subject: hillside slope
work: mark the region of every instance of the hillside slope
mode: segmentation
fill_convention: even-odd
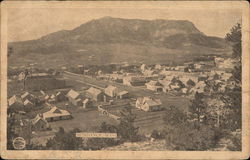
[[[10,64],[18,65],[37,62],[39,60],[41,65],[50,65],[54,66],[66,64],[86,63],[97,64],[109,63],[125,61],[136,63],[142,61],[147,63],[154,62],[162,63],[166,61],[172,61],[177,59],[173,57],[184,57],[188,56],[189,58],[211,54],[230,54],[230,46],[222,38],[205,36],[206,35],[198,30],[193,23],[185,20],[152,20],[126,19],[107,17],[87,22],[72,30],[64,30],[52,33],[35,40],[9,43],[9,47],[13,47],[13,53],[9,58]]]

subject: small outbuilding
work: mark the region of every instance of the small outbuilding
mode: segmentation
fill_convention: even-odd
[[[83,108],[89,108],[93,107],[93,102],[88,98],[84,100],[83,101]]]
[[[95,101],[103,101],[104,99],[104,94],[101,90],[96,88],[90,87],[86,92],[86,96],[89,98],[93,99]]]
[[[46,120],[44,119],[42,114],[38,114],[35,118],[31,120],[32,126],[32,130],[38,131],[42,131],[47,130],[51,127],[50,126]]]

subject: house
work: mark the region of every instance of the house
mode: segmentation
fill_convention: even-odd
[[[44,94],[46,95],[38,95],[37,98],[37,104],[41,105],[41,104],[45,103],[48,99],[45,98],[50,98],[48,97],[50,96],[46,97],[48,95]]]
[[[55,100],[58,102],[65,101],[67,100],[67,98],[64,93],[60,92],[57,92],[55,96]]]
[[[23,104],[20,98],[15,95],[12,96],[12,97],[8,99],[8,108],[14,108],[19,109],[23,108]]]
[[[198,77],[198,81],[204,81],[208,79],[208,75],[204,74],[200,74]]]
[[[160,64],[156,64],[155,67],[155,69],[160,70],[162,69],[162,66]]]
[[[102,75],[103,74],[101,70],[100,69],[97,73],[97,75]]]
[[[195,85],[194,90],[194,92],[203,93],[205,92],[206,83],[204,81],[200,81]]]
[[[119,83],[122,83],[123,79],[123,75],[122,74],[114,73],[112,74],[105,74],[107,75],[107,79],[110,80],[115,81]],[[103,75],[103,77],[104,77],[104,76]]]
[[[35,96],[34,95],[29,93],[30,92],[25,92],[25,93],[21,95],[22,102],[23,101],[24,101],[28,99],[30,101],[34,103],[35,101]]]
[[[149,77],[154,76],[158,76],[157,73],[159,73],[155,70],[145,70],[143,73],[143,75]]]
[[[163,87],[163,92],[167,93],[167,92],[171,90],[170,88],[171,80],[170,81],[168,80],[163,79],[165,80],[159,80],[159,82]]]
[[[181,93],[186,94],[188,93],[188,89],[186,88],[182,88],[181,91]]]
[[[35,105],[27,99],[24,101],[24,107],[29,109],[35,107]]]
[[[125,76],[127,77],[123,77],[123,83],[124,85],[133,86],[141,86],[145,85],[146,81],[146,78],[142,76]]]
[[[155,81],[151,80],[151,81],[145,84],[147,88],[148,89],[153,91],[162,92],[163,90],[163,85],[157,81]]]
[[[67,93],[67,95],[66,96],[71,103],[76,106],[81,106],[82,104],[82,102],[80,94],[72,89]]]
[[[145,71],[147,67],[146,64],[142,64],[140,67],[141,71]]]
[[[50,97],[49,95],[45,95],[44,99],[46,100],[44,101],[48,101]]]
[[[18,79],[19,81],[24,80],[25,76],[25,74],[26,73],[22,72],[18,75]]]
[[[38,114],[35,118],[31,120],[32,128],[32,130],[39,131],[41,131],[48,130],[50,127],[49,123],[44,119],[42,114]]]
[[[50,110],[44,113],[43,114],[43,118],[48,122],[54,121],[61,120],[71,119],[72,117],[72,116],[67,110],[63,110],[58,108],[55,106],[53,106]]]
[[[232,77],[232,73],[222,73],[220,76],[223,81],[227,81]]]
[[[40,90],[40,92],[42,95],[46,95],[46,93],[42,90]]]
[[[87,97],[92,99],[96,101],[103,101],[104,99],[104,94],[101,90],[91,87],[86,91],[86,95]]]
[[[55,101],[56,99],[56,97],[53,93],[50,97],[50,99]]]
[[[194,64],[194,68],[196,69],[200,69],[204,66],[202,64],[196,63],[198,64]]]
[[[129,98],[129,94],[128,91],[121,91],[116,93],[116,97],[119,99],[125,99]]]
[[[169,86],[170,90],[174,90],[179,91],[186,86],[185,85],[179,78],[180,77],[174,77],[171,81],[170,85]]]
[[[214,60],[216,67],[222,69],[233,69],[235,65],[236,61],[234,59],[230,58],[225,59],[225,58],[216,57]]]
[[[184,72],[187,67],[185,66],[178,66],[177,65],[176,70],[183,72]]]
[[[105,91],[105,94],[111,97],[115,97],[115,91],[117,88],[117,87],[110,85],[106,88],[105,87],[104,93]]]
[[[160,99],[154,99],[150,97],[140,97],[142,98],[138,98],[136,101],[135,107],[144,111],[158,111],[162,109],[162,104]]]
[[[93,103],[88,97],[87,99],[83,100],[82,104],[83,102],[83,108],[89,108],[93,107]]]

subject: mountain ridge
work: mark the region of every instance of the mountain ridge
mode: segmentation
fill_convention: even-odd
[[[72,54],[72,56],[77,55],[82,61],[87,61],[90,54],[103,57],[108,56],[111,58],[123,54],[121,49],[129,50],[130,51],[129,55],[136,57],[135,54],[140,54],[140,56],[152,56],[162,54],[167,56],[170,54],[174,54],[176,49],[178,56],[182,50],[184,53],[196,55],[204,55],[213,53],[218,54],[228,54],[230,51],[230,47],[223,38],[208,36],[203,33],[191,22],[187,20],[166,20],[160,19],[152,20],[132,19],[128,19],[108,17],[104,17],[99,19],[94,19],[83,24],[71,30],[62,30],[48,34],[37,39],[33,40],[8,43],[9,47],[12,47],[15,53],[12,55],[19,56],[36,55],[36,57],[47,55],[48,59],[55,53],[59,56],[68,57],[64,54]],[[115,50],[111,47],[115,45],[121,47]],[[79,54],[78,50],[86,50],[86,52]],[[203,48],[205,53],[198,53]],[[146,52],[145,53],[141,53],[140,49]],[[174,49],[173,53],[168,52]],[[127,55],[121,55],[121,57],[125,57]],[[147,50],[146,48],[151,48],[151,50]]]

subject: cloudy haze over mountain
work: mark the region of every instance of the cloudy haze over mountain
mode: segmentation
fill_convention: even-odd
[[[30,40],[39,38],[45,35],[61,30],[70,30],[76,27],[93,19],[98,19],[105,16],[116,17],[130,19],[137,19],[152,20],[156,19],[177,20],[187,20],[193,22],[196,27],[202,32],[209,36],[225,37],[225,35],[235,23],[239,22],[241,18],[240,13],[236,9],[235,11],[229,10],[193,10],[191,11],[187,9],[186,10],[174,9],[169,10],[165,9],[153,8],[147,9],[149,8],[132,7],[128,8],[124,7],[114,8],[98,8],[10,8],[8,11],[8,42]]]

